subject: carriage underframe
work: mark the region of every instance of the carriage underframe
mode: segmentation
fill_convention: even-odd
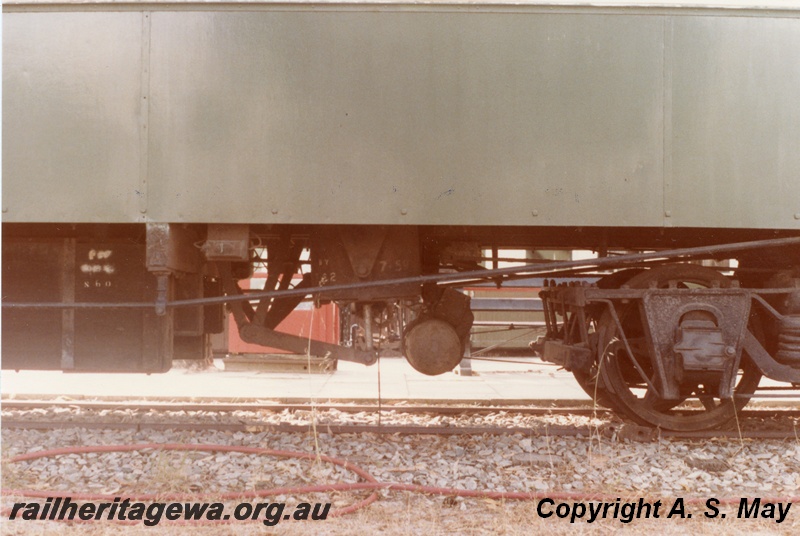
[[[452,370],[461,359],[473,324],[469,298],[457,289],[478,281],[490,281],[499,286],[510,279],[532,276],[554,278],[541,293],[548,333],[535,346],[542,358],[571,370],[582,387],[597,401],[642,424],[671,429],[704,429],[725,423],[754,395],[762,376],[788,384],[800,384],[800,279],[797,264],[797,236],[602,257],[581,261],[543,262],[508,268],[481,269],[465,252],[465,231],[384,226],[333,226],[310,229],[286,228],[259,235],[259,229],[246,225],[193,226],[149,223],[143,229],[132,225],[126,232],[105,226],[54,236],[51,229],[4,227],[3,368],[157,372],[169,370],[173,359],[207,357],[209,335],[222,330],[228,308],[244,342],[370,365],[377,360],[381,343],[394,338],[412,366],[431,376]],[[347,346],[327,343],[275,330],[282,320],[303,301],[335,302],[350,312],[359,330]],[[267,263],[269,274],[262,290],[244,292],[238,284],[258,263]],[[741,258],[743,263],[730,274],[694,263],[700,259]],[[597,274],[594,286],[567,284],[570,276]],[[312,255],[301,262],[300,252],[307,247]]]

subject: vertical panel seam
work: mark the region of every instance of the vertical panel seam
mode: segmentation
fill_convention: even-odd
[[[665,16],[663,20],[664,29],[663,46],[664,53],[663,58],[663,140],[662,144],[663,156],[663,211],[662,218],[665,227],[673,226],[672,198],[673,180],[673,158],[672,154],[673,146],[673,62],[674,58],[673,41],[673,26],[674,16]]]
[[[145,10],[142,14],[141,74],[139,133],[139,187],[136,193],[138,199],[139,221],[145,221],[148,208],[149,141],[150,59],[151,35],[151,19],[152,13]]]

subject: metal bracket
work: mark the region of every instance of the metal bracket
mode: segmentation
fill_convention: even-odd
[[[147,270],[151,272],[162,272],[173,273],[177,272],[196,273],[201,271],[203,263],[200,252],[194,245],[197,240],[196,234],[189,228],[182,225],[166,223],[147,223],[146,228],[146,262]]]
[[[564,367],[567,371],[582,370],[589,370],[592,363],[592,351],[587,347],[567,345],[556,341],[544,341],[542,353],[542,360],[548,362],[554,363]]]
[[[169,286],[169,273],[157,273],[156,276],[157,285],[156,290],[156,295],[155,312],[157,316],[164,316],[166,313],[166,305],[168,300]]]
[[[766,377],[778,381],[796,383],[800,383],[800,370],[778,363],[763,347],[756,337],[748,330],[745,334],[743,348],[753,362]]]
[[[285,349],[297,354],[305,354],[370,365],[378,361],[375,351],[360,351],[354,348],[349,348],[280,332],[250,322],[245,314],[242,302],[232,302],[231,311],[239,331],[242,341],[269,347]],[[220,267],[225,292],[228,296],[242,294],[241,290],[231,276],[229,263],[222,263]]]
[[[249,259],[249,242],[250,234],[249,225],[245,224],[208,224],[207,237],[201,249],[207,260],[212,261],[234,261],[247,262]]]
[[[377,354],[373,351],[361,351],[354,348],[349,348],[280,332],[247,322],[243,325],[238,325],[240,338],[245,342],[269,347],[285,349],[297,354],[308,354],[316,356],[371,365],[377,361]]]

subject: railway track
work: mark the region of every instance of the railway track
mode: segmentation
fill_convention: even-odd
[[[129,402],[125,401],[71,400],[3,400],[1,404],[4,409],[29,410],[51,408],[68,408],[94,410],[181,411],[201,411],[227,413],[239,411],[258,412],[309,411],[338,411],[344,413],[365,413],[388,412],[418,414],[449,415],[471,414],[475,415],[505,412],[527,415],[579,415],[610,414],[610,410],[600,407],[594,407],[590,402],[574,401],[569,405],[562,406],[520,405],[478,405],[450,404],[446,403],[440,404],[407,405],[403,404],[363,404],[329,403],[318,404],[302,403],[238,403],[162,401]],[[800,408],[796,412],[800,416]]]
[[[651,441],[661,438],[688,439],[797,439],[800,435],[800,429],[796,428],[789,430],[728,430],[684,432],[664,431],[626,424],[617,427],[599,426],[546,426],[538,428],[504,427],[493,426],[471,427],[397,425],[343,425],[321,424],[315,427],[320,433],[337,434],[430,435],[520,435],[536,437],[566,437],[615,436],[636,441]],[[148,422],[123,423],[115,422],[99,422],[90,420],[52,421],[27,421],[3,418],[2,429],[35,429],[44,430],[78,428],[87,429],[106,429],[140,431],[145,430],[200,431],[214,430],[230,432],[260,433],[264,432],[287,433],[304,433],[313,429],[313,425],[272,424],[262,425],[222,423]]]
[[[52,408],[66,408],[94,410],[175,411],[201,411],[227,413],[239,411],[279,413],[285,411],[338,411],[344,413],[368,413],[389,412],[415,414],[448,415],[484,415],[504,412],[522,415],[568,415],[585,416],[610,415],[614,411],[582,400],[560,401],[560,405],[509,404],[465,405],[461,401],[455,402],[444,401],[438,404],[408,404],[304,403],[256,403],[160,401],[145,401],[133,402],[117,400],[76,400],[14,399],[1,401],[0,406],[7,410],[28,410]],[[739,412],[740,417],[800,417],[800,408],[772,407],[764,407],[759,409],[747,409]]]
[[[258,403],[214,403],[147,401],[139,402],[80,400],[4,400],[1,405],[6,413],[1,423],[4,429],[36,429],[43,430],[81,428],[85,429],[201,431],[206,430],[253,433],[305,433],[316,428],[317,432],[330,434],[435,435],[514,435],[560,437],[587,437],[594,436],[615,437],[637,441],[650,441],[660,438],[693,439],[727,438],[732,439],[797,439],[800,435],[795,419],[800,417],[800,408],[771,408],[742,410],[739,415],[741,428],[695,432],[680,432],[664,431],[618,422],[609,409],[593,407],[587,404],[558,407],[503,405],[480,406],[470,405],[417,405]],[[560,425],[544,422],[531,426],[465,425],[456,422],[441,424],[413,424],[381,423],[380,415],[401,414],[436,416],[508,415],[593,417],[604,422],[596,423]],[[269,422],[259,419],[259,415],[284,413],[314,413],[305,423]],[[377,423],[340,423],[333,412],[376,415]],[[233,416],[234,422],[207,421],[210,414]],[[70,413],[56,418],[41,416],[42,410],[58,410]],[[127,411],[126,419],[108,420],[107,412]],[[170,415],[203,412],[195,419],[178,419]],[[38,411],[33,419],[10,413],[19,412]],[[757,423],[769,422],[781,424],[780,428],[764,427]],[[245,418],[236,417],[237,412],[248,414]]]

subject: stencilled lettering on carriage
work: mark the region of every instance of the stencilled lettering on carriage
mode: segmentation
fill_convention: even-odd
[[[81,264],[79,269],[81,273],[87,276],[113,276],[116,272],[116,268],[115,264],[109,261],[112,257],[114,252],[110,249],[90,249],[86,255],[86,261]],[[104,278],[103,279],[96,278],[83,281],[83,288],[108,288],[113,286],[111,280]]]

